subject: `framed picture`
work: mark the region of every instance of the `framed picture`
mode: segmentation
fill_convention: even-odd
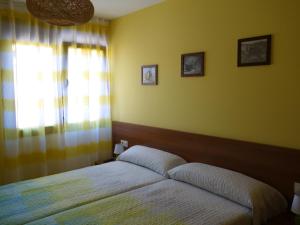
[[[264,35],[266,36],[261,36],[249,38],[241,39],[238,40],[238,66],[249,66],[266,65],[270,65],[271,63],[271,35]]]
[[[200,76],[204,76],[204,52],[197,52],[199,53],[195,53],[183,54],[181,57],[181,76],[184,77]]]
[[[145,65],[141,67],[141,77],[142,85],[157,85],[158,83],[158,65]]]

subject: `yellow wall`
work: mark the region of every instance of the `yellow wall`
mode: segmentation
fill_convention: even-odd
[[[262,143],[296,148],[300,149],[300,9],[300,0],[168,0],[165,2],[113,21],[111,31],[112,98],[113,120],[166,128]],[[273,34],[272,66],[237,67],[237,39],[266,34]],[[181,78],[180,73],[180,57],[182,53],[196,52],[201,51],[206,51],[205,77]],[[159,86],[141,86],[140,67],[145,64],[159,64]]]

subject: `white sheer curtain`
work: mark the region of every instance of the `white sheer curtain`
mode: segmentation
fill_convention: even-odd
[[[28,14],[24,3],[0,0],[0,72],[1,78],[0,83],[2,87],[0,91],[0,142],[1,184],[39,176],[51,174],[76,168],[92,165],[95,161],[108,159],[111,155],[111,129],[109,77],[108,64],[107,22],[96,18],[84,26],[63,28],[49,25],[37,20]]]
[[[37,46],[33,44],[20,44],[17,42],[13,47],[15,52],[14,63],[14,78],[16,109],[16,117],[17,127],[20,129],[25,129],[37,127],[54,126],[59,123],[59,115],[55,111],[55,101],[59,98],[58,93],[58,85],[53,75],[56,70],[56,60],[53,49],[47,46]]]

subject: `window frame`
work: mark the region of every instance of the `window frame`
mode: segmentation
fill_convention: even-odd
[[[15,120],[16,128],[18,136],[21,138],[25,137],[25,134],[24,134],[26,130],[30,130],[31,132],[31,136],[39,136],[39,129],[41,128],[38,128],[35,126],[24,128],[22,128],[18,127],[17,118],[17,116],[16,115]],[[52,45],[42,43],[38,43],[30,41],[16,41],[13,45],[13,47],[15,50],[18,44],[31,46],[30,45],[39,47],[40,46],[49,47],[53,49]],[[42,127],[44,130],[45,134],[50,134],[57,133],[58,130],[61,125],[61,123],[57,123],[59,124],[49,125],[51,126],[47,125]],[[14,100],[15,102],[15,109],[17,109],[16,103],[17,99],[16,100],[16,94]],[[14,74],[14,79],[16,79],[15,75]],[[14,80],[14,86],[16,84]],[[15,87],[14,87],[15,89],[17,88]],[[17,112],[15,113],[17,114]]]

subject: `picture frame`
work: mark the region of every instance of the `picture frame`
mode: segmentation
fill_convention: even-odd
[[[238,61],[237,63],[239,67],[246,66],[270,65],[271,63],[271,48],[272,36],[270,35],[266,35],[262,36],[258,36],[249,38],[238,39]]]
[[[181,76],[184,77],[205,76],[204,75],[204,61],[205,53],[203,52],[195,52],[197,53],[192,53],[182,54],[181,57]]]
[[[158,85],[158,65],[156,64],[154,65],[143,65],[141,68],[141,81],[142,85]]]

